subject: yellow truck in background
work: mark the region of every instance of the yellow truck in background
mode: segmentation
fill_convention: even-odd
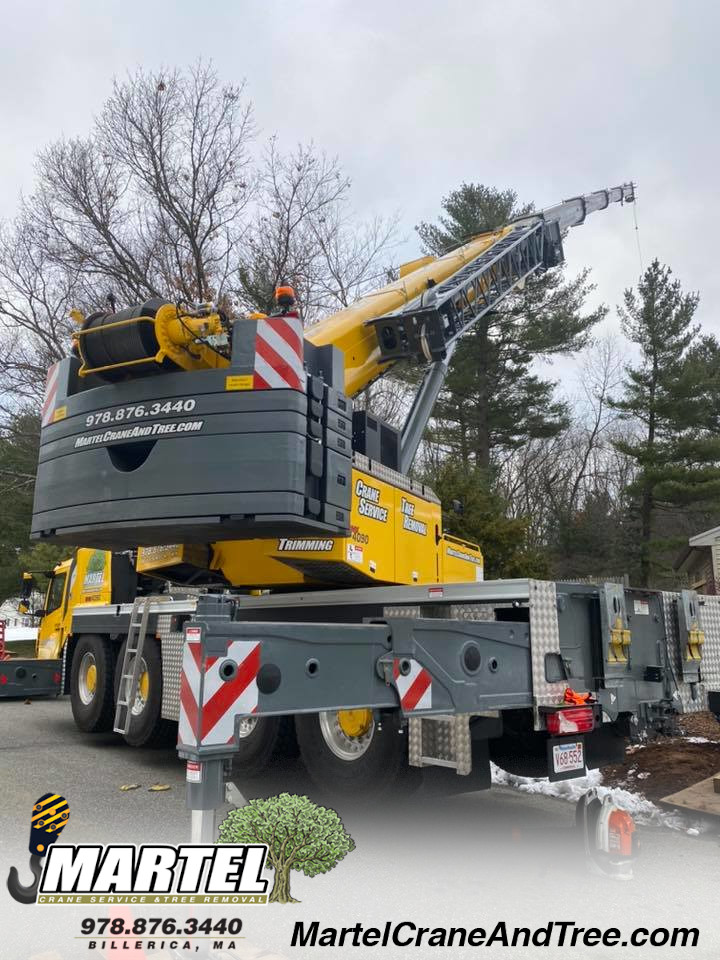
[[[49,580],[44,606],[33,613],[40,618],[36,646],[36,657],[40,659],[59,659],[70,631],[73,608],[79,604],[107,604],[112,602],[111,569],[113,556],[107,551],[80,548],[73,557],[64,560],[56,565]]]
[[[66,643],[72,632],[72,617],[76,607],[128,602],[134,598],[138,580],[131,554],[114,554],[108,551],[80,548],[70,557],[57,564],[49,575],[43,607],[31,611],[31,601],[38,588],[34,576],[27,572],[23,574],[22,592],[18,608],[21,614],[31,613],[38,621],[38,632],[35,648],[35,658],[14,658],[0,663],[0,697],[57,695],[68,690],[65,674],[66,661],[63,654]],[[85,660],[82,681],[89,702],[94,699],[98,673],[97,656],[93,654]]]

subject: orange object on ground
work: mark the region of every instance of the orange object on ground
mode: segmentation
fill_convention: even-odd
[[[633,834],[635,830],[635,825],[633,819],[626,811],[616,808],[609,814],[608,823],[608,852],[612,855],[619,855],[625,857],[631,857],[633,853]]]

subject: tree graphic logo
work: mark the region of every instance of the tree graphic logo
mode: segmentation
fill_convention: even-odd
[[[274,884],[268,902],[284,903],[299,902],[290,895],[290,870],[299,871],[310,877],[331,871],[344,856],[355,848],[354,842],[345,829],[339,816],[334,810],[317,805],[304,796],[283,794],[265,799],[253,799],[244,806],[231,811],[220,826],[218,843],[266,843],[268,847],[268,865],[274,869]]]
[[[88,559],[83,585],[83,589],[91,590],[97,587],[101,587],[105,579],[106,558],[107,556],[105,552],[100,550],[95,550]]]

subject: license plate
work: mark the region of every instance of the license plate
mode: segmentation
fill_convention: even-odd
[[[584,745],[582,741],[572,741],[574,742],[557,743],[552,746],[552,753],[553,773],[561,775],[576,771],[584,772],[585,768],[584,749]]]

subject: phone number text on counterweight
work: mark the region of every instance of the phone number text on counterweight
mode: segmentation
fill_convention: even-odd
[[[122,407],[112,410],[103,410],[86,416],[86,426],[91,427],[103,424],[117,423],[127,420],[177,413],[179,414],[192,412],[196,406],[196,401],[193,397],[175,401],[157,402],[147,405],[142,404]]]

